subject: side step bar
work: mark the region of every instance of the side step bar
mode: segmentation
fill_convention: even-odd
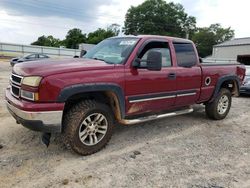
[[[193,108],[190,108],[186,109],[173,112],[162,114],[157,115],[153,115],[146,117],[144,117],[136,119],[125,119],[120,122],[127,125],[128,125],[140,123],[157,119],[161,119],[162,118],[175,116],[180,115],[191,113],[193,112]]]

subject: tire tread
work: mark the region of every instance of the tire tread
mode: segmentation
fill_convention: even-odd
[[[219,120],[224,119],[227,115],[230,109],[231,105],[231,93],[228,89],[224,88],[221,88],[221,89],[217,97],[215,98],[213,102],[206,104],[205,109],[207,116],[211,119],[215,120]],[[229,98],[229,109],[227,111],[224,115],[220,115],[217,111],[217,104],[220,98],[223,94],[226,94]]]
[[[108,134],[110,135],[105,135],[105,137],[107,136],[106,142],[103,146],[96,149],[89,150],[83,149],[75,145],[75,133],[77,130],[78,126],[75,125],[79,124],[79,118],[76,117],[83,117],[91,110],[100,107],[108,111],[107,113],[112,114],[112,112],[109,107],[105,104],[99,103],[97,101],[93,100],[83,100],[73,106],[72,106],[64,116],[63,121],[63,141],[67,149],[73,150],[75,152],[84,156],[86,155],[90,155],[99,151],[105,147],[111,138],[112,133],[114,124],[113,120],[113,116],[111,114],[111,125],[111,133]]]

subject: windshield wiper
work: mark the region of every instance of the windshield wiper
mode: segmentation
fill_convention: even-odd
[[[114,63],[106,61],[106,60],[99,58],[95,58],[97,57],[93,58],[93,59],[102,61],[108,64],[114,64]]]

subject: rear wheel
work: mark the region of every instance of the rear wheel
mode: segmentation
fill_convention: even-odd
[[[74,106],[65,114],[64,122],[63,123],[65,128],[63,133],[65,138],[64,140],[67,146],[68,146],[74,151],[79,154],[84,155],[89,155],[94,153],[100,150],[107,144],[110,139],[112,135],[114,125],[113,118],[113,113],[107,105],[99,103],[93,100],[85,100]]]
[[[225,118],[229,112],[231,106],[232,96],[231,98],[231,93],[228,89],[222,88],[219,93],[218,95],[213,102],[206,104],[205,110],[208,117],[215,120],[220,120]]]

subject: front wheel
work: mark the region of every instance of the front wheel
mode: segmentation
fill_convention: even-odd
[[[68,146],[74,151],[79,154],[84,155],[89,155],[94,153],[100,150],[107,144],[110,139],[112,135],[114,125],[112,112],[108,106],[104,104],[97,102],[93,100],[85,100],[74,106],[65,114],[64,123],[63,121],[64,127],[64,135],[65,139],[64,140],[67,146]]]
[[[231,93],[228,89],[222,88],[219,93],[218,95],[213,102],[206,104],[206,106],[205,108],[207,116],[211,119],[218,120],[224,119],[227,115],[229,112],[231,106],[232,96],[231,98]]]

